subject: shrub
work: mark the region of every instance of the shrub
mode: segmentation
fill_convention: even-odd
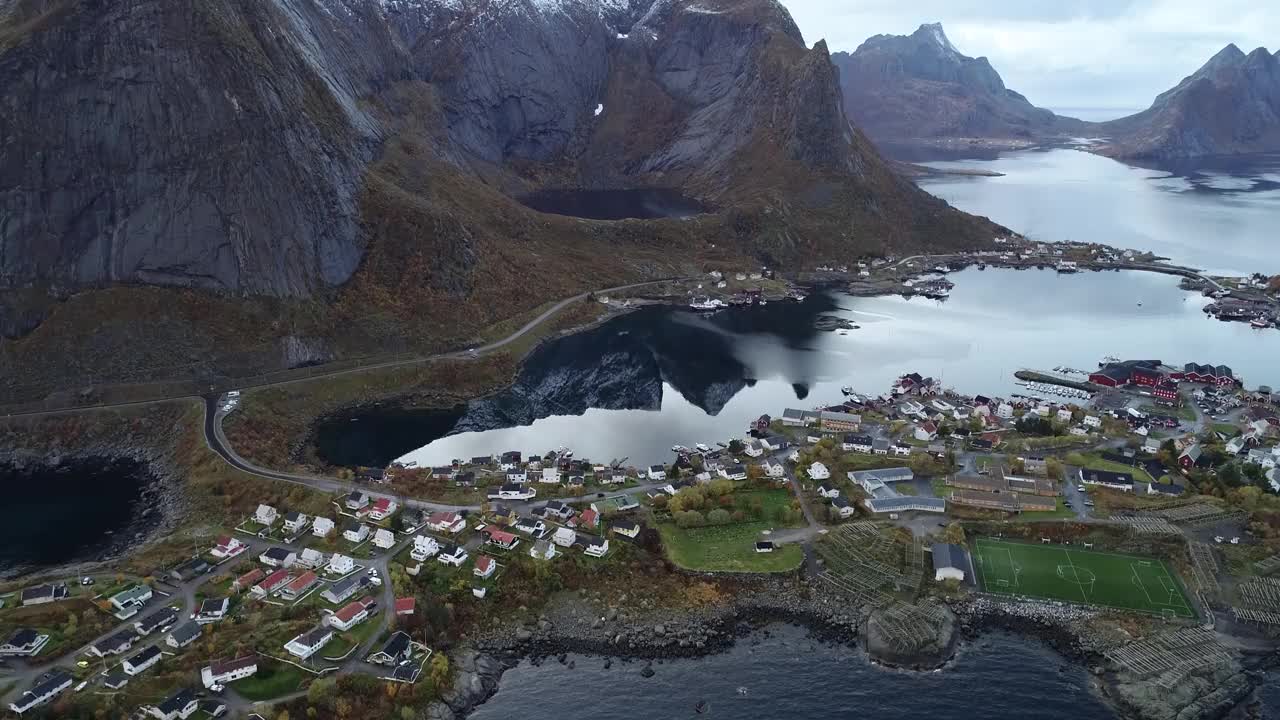
[[[705,522],[704,516],[698,511],[691,510],[675,513],[675,520],[678,527],[683,528],[694,528],[703,526]]]
[[[730,514],[727,510],[721,509],[716,509],[709,512],[707,516],[707,521],[712,525],[724,525],[729,523],[731,518]]]

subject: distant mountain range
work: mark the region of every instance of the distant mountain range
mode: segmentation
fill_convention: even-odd
[[[1092,150],[1115,157],[1156,160],[1184,159],[1201,156],[1280,151],[1280,56],[1260,47],[1247,55],[1231,44],[1172,89],[1158,96],[1148,110],[1117,120],[1095,123],[1058,115],[1033,105],[1026,97],[1008,88],[987,59],[964,56],[952,45],[940,24],[925,24],[909,36],[875,35],[851,53],[837,52],[831,58],[840,71],[840,82],[847,114],[877,143],[926,143],[958,139],[1013,144],[1042,142],[1082,135],[1107,138]]]

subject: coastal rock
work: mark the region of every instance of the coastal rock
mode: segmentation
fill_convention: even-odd
[[[1140,720],[1205,720],[1222,717],[1250,696],[1255,688],[1255,681],[1236,662],[1214,668],[1202,669],[1187,676],[1171,687],[1166,687],[1147,680],[1132,679],[1114,683],[1111,688],[1112,694],[1119,704]]]
[[[649,678],[656,674],[651,665],[646,665],[640,672],[641,677]]]
[[[451,661],[457,672],[453,685],[441,692],[440,700],[428,706],[424,716],[430,720],[453,720],[464,717],[477,706],[490,698],[497,691],[500,678],[505,668],[502,662],[493,657],[465,647],[453,655]]]

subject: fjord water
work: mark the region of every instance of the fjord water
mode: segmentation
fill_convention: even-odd
[[[595,720],[599,718],[710,718],[722,720],[750,720],[864,718],[871,720],[1095,720],[1115,716],[1089,689],[1087,672],[1077,666],[1064,666],[1061,658],[1042,645],[1004,634],[990,635],[963,649],[954,664],[937,673],[894,672],[871,665],[864,654],[852,648],[815,643],[799,627],[773,626],[767,638],[744,639],[725,653],[695,660],[679,660],[656,665],[654,677],[642,678],[640,663],[616,663],[606,671],[600,658],[573,656],[573,670],[550,658],[537,667],[526,661],[503,675],[498,694],[472,714],[473,720],[491,720],[523,715],[536,720]],[[704,701],[710,707],[700,716],[694,707]]]
[[[1114,246],[1152,251],[1175,262],[1223,274],[1280,273],[1280,238],[1276,231],[1280,218],[1280,155],[1201,160],[1155,169],[1131,166],[1076,149],[1056,149],[996,153],[980,159],[944,159],[924,164],[941,169],[995,171],[1000,177],[945,175],[922,179],[920,186],[966,212],[982,215],[1037,240],[1097,242]]]
[[[131,530],[157,508],[143,508],[144,490],[151,479],[142,465],[130,460],[68,460],[55,466],[45,465],[21,467],[0,463],[0,485],[6,489],[0,526],[0,577],[69,562],[94,559],[118,548],[130,540]]]
[[[542,452],[564,446],[601,463],[626,457],[635,466],[670,460],[672,444],[712,443],[743,435],[749,423],[763,413],[777,414],[787,406],[807,408],[840,400],[842,385],[870,394],[885,392],[896,377],[912,371],[940,378],[944,385],[969,394],[1020,392],[1012,373],[1021,368],[1048,369],[1061,365],[1089,370],[1106,356],[1158,359],[1171,363],[1200,362],[1229,365],[1250,385],[1280,385],[1280,332],[1252,330],[1247,324],[1216,322],[1201,312],[1206,298],[1180,290],[1176,277],[1133,271],[1063,275],[1048,270],[972,269],[950,275],[956,284],[949,301],[816,294],[802,303],[776,302],[765,307],[729,309],[708,317],[677,308],[650,307],[616,319],[595,329],[546,344],[529,358],[512,388],[448,411],[416,413],[373,411],[328,419],[318,430],[318,449],[331,462],[347,465],[385,463],[398,458],[425,466],[509,450]],[[812,330],[814,319],[823,313],[847,318],[861,326],[845,335]]]

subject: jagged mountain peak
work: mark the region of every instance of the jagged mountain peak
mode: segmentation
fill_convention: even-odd
[[[1213,56],[1201,69],[1208,69],[1223,66],[1238,64],[1244,60],[1246,55],[1238,46],[1233,43],[1228,43],[1225,47]]]
[[[922,24],[913,34],[912,37],[929,41],[938,47],[951,53],[960,54],[948,38],[940,22]]]

